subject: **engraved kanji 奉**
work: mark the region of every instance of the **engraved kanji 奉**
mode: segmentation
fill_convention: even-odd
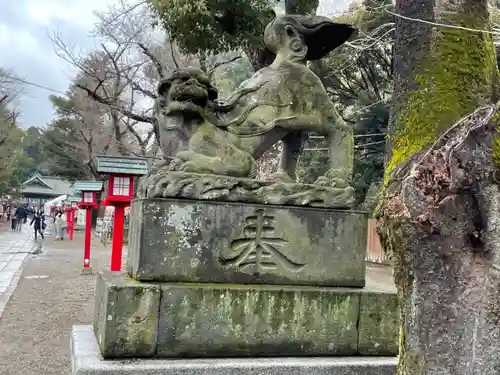
[[[277,269],[278,265],[287,270],[293,272],[300,272],[306,265],[294,262],[281,252],[279,249],[289,242],[275,235],[275,229],[274,224],[276,220],[274,216],[266,215],[262,209],[258,209],[255,215],[248,216],[245,220],[245,226],[243,230],[243,237],[232,240],[230,245],[233,252],[234,256],[227,258],[220,256],[220,262],[225,267],[237,266],[241,271],[248,267],[255,266],[255,273]]]

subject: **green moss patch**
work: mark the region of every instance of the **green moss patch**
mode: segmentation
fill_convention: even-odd
[[[462,117],[473,110],[481,104],[491,100],[492,90],[496,74],[496,56],[493,44],[489,34],[449,28],[440,28],[435,30],[436,36],[432,42],[428,58],[421,66],[414,78],[418,85],[418,89],[410,93],[405,106],[401,108],[397,121],[397,130],[394,137],[392,157],[386,168],[385,183],[389,181],[391,171],[417,153],[432,145],[440,135],[448,129]],[[486,29],[489,21],[479,16],[477,18],[459,19],[453,18],[439,21],[449,24],[478,29]]]

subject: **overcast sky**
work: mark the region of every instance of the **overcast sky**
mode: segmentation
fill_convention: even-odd
[[[90,50],[93,46],[93,41],[88,35],[95,21],[92,10],[104,10],[116,0],[1,0],[0,21],[0,66],[6,68],[13,68],[16,74],[29,81],[64,92],[73,73],[68,64],[55,55],[49,35],[56,31],[61,33],[64,39],[74,45],[78,45]],[[22,126],[41,126],[52,118],[52,108],[47,97],[52,93],[39,88],[26,86],[25,93],[21,99],[20,106],[22,113]]]
[[[28,81],[60,91],[65,91],[71,78],[75,73],[66,62],[56,56],[49,36],[55,32],[60,33],[64,40],[75,46],[79,46],[85,50],[93,50],[94,42],[89,35],[95,21],[93,11],[104,10],[117,0],[1,0],[0,21],[0,67],[7,68],[13,68],[17,74]],[[52,118],[52,107],[47,97],[52,93],[43,89],[27,85],[19,104],[22,112],[21,122],[23,127],[33,126],[42,126]],[[349,0],[321,0],[322,10],[327,10],[343,8]]]

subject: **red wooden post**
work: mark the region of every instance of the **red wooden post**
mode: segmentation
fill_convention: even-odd
[[[91,243],[92,221],[92,207],[87,207],[86,210],[86,219],[85,232],[84,253],[84,263],[83,267],[86,268],[90,268],[90,249]]]
[[[112,245],[111,264],[111,271],[121,271],[122,251],[123,241],[124,223],[125,209],[124,205],[116,205],[115,207],[113,227]]]
[[[75,220],[74,221],[76,209],[72,208],[71,208],[69,212],[70,220],[68,228],[69,232],[69,240],[73,240],[73,236],[74,230],[75,224],[74,226]]]
[[[69,236],[71,221],[71,217],[70,219],[71,211],[71,207],[67,207],[65,211],[66,211],[66,231],[68,234]]]

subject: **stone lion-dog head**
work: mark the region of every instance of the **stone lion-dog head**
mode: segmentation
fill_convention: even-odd
[[[208,75],[200,69],[193,67],[184,67],[173,70],[170,75],[160,81],[157,91],[159,96],[157,103],[158,108],[163,108],[163,116],[177,115],[181,114],[185,116],[202,117],[207,105],[217,99],[218,93],[216,89],[210,82]]]

